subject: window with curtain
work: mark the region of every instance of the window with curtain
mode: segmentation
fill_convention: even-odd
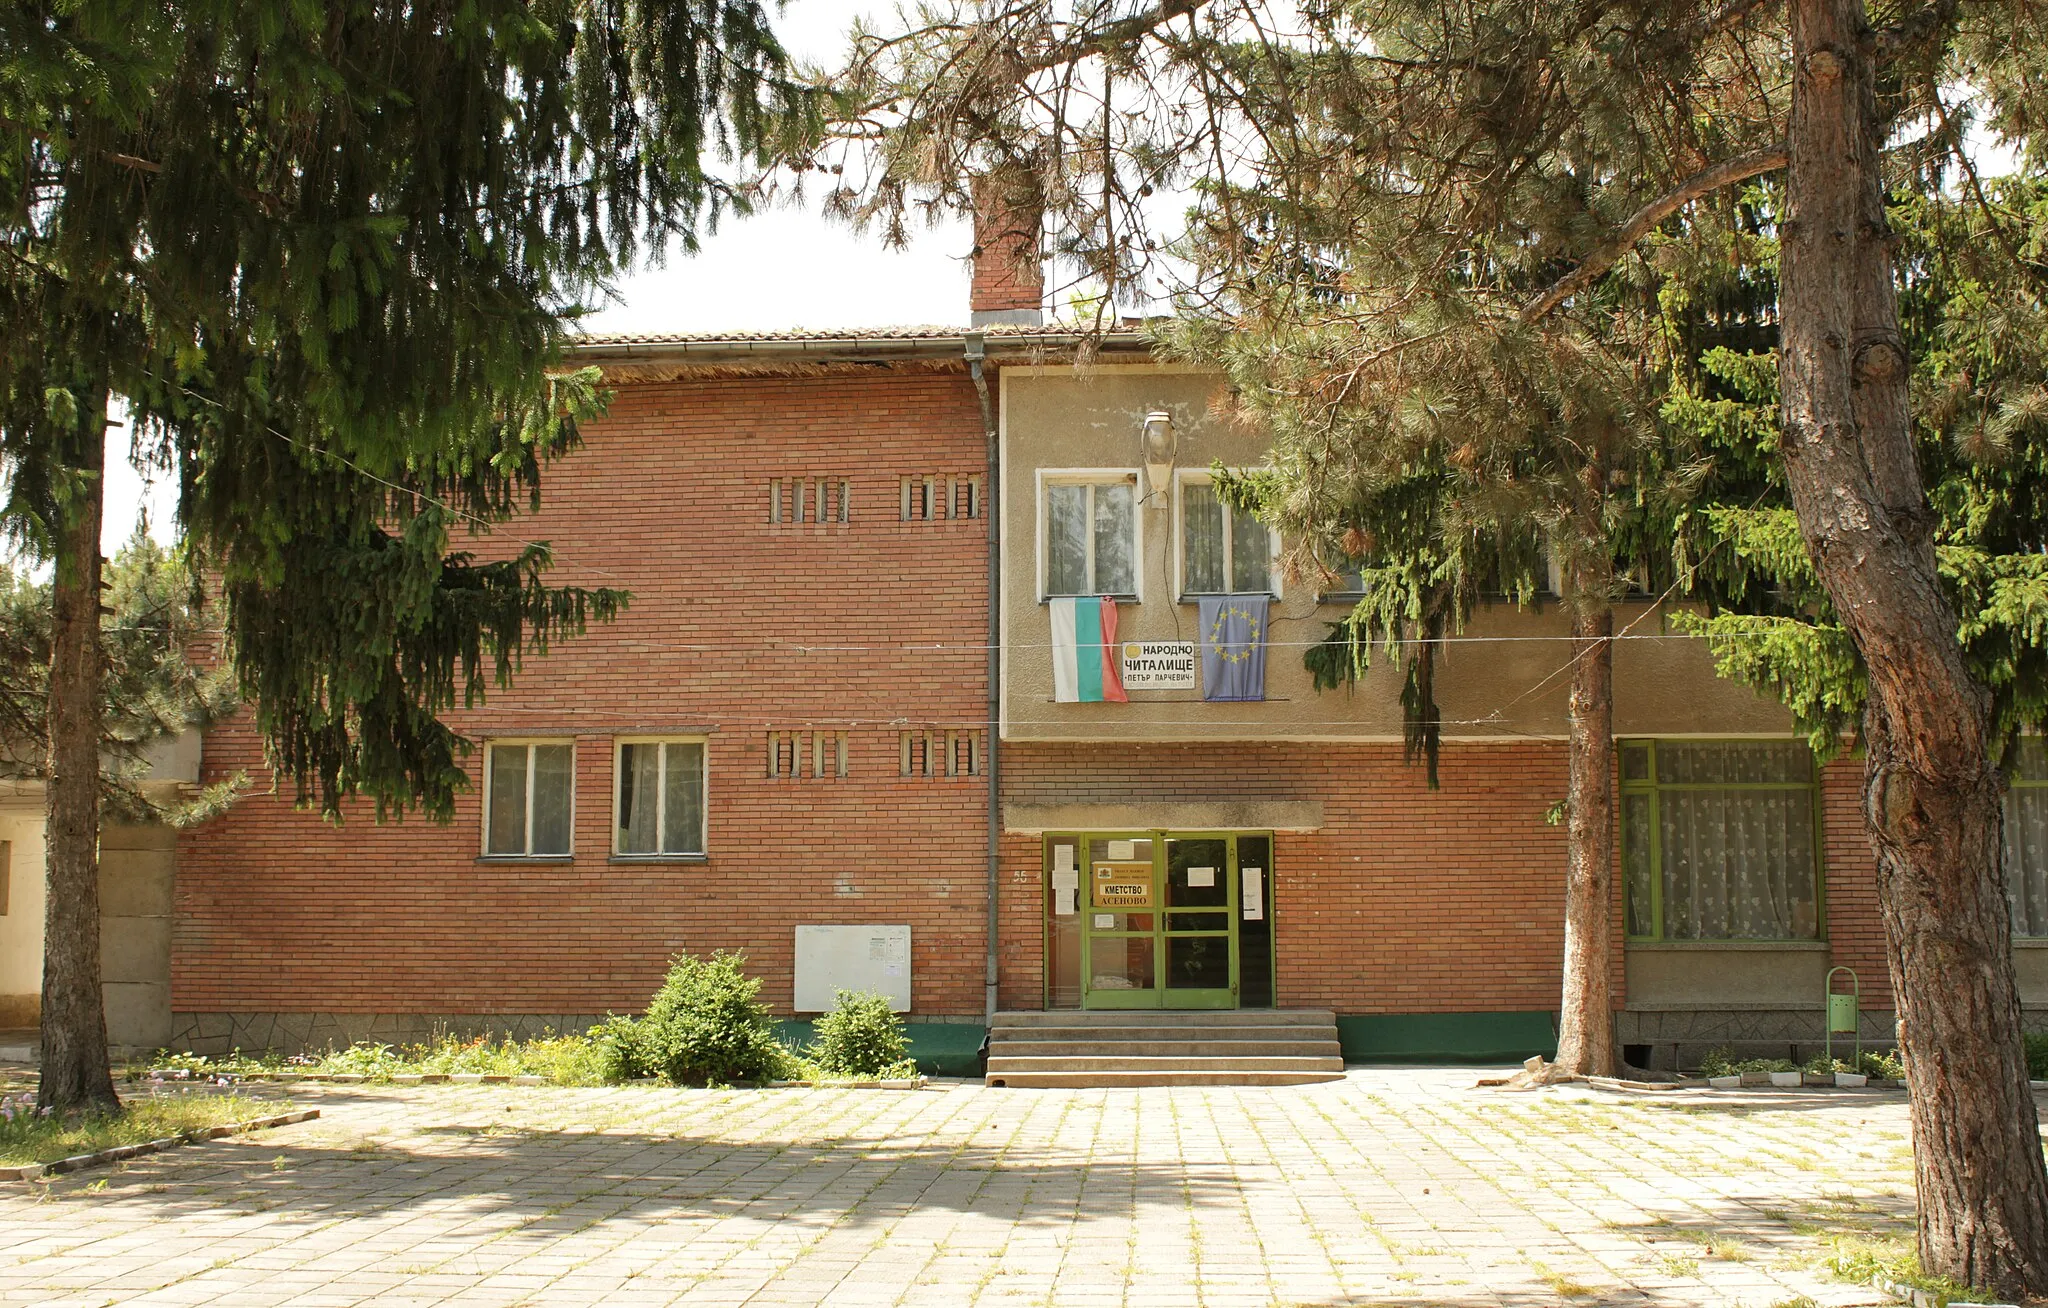
[[[2018,937],[2048,938],[2048,742],[2029,738],[2019,743],[2017,765],[2004,802],[2004,858],[2013,934]]]
[[[1629,741],[1621,743],[1621,828],[1628,935],[1633,940],[1813,940],[1820,935],[1815,769],[1810,750],[1800,741]]]
[[[1272,593],[1271,534],[1253,513],[1228,505],[1211,482],[1188,478],[1180,483],[1182,542],[1182,595]]]
[[[630,741],[617,746],[618,793],[615,820],[615,853],[622,856],[702,855],[705,851],[705,747],[703,741]]]
[[[566,742],[493,742],[487,743],[485,759],[485,855],[491,857],[561,857],[571,854],[573,801],[573,744]]]
[[[1113,481],[1051,482],[1045,486],[1044,514],[1046,574],[1046,596],[1102,595],[1135,596],[1136,502],[1134,478],[1127,476]]]

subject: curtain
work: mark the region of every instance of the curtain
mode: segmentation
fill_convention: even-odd
[[[662,747],[665,757],[664,779],[665,799],[662,851],[672,853],[700,853],[704,851],[703,766],[704,745],[694,743],[669,743]]]
[[[659,770],[659,746],[652,744],[622,744],[619,751],[618,852],[622,855],[657,853],[656,834],[657,796],[656,787]]]
[[[571,799],[573,779],[573,747],[566,745],[537,745],[532,747],[533,788],[532,855],[568,855],[571,851]]]
[[[1649,937],[1657,934],[1652,901],[1652,855],[1655,834],[1652,828],[1652,796],[1641,793],[1625,793],[1622,798],[1624,876],[1626,896],[1626,931],[1630,936]]]
[[[1087,501],[1088,486],[1083,485],[1055,485],[1047,487],[1047,593],[1053,595],[1078,595],[1091,593],[1087,571],[1088,530]]]
[[[1232,514],[1232,592],[1240,594],[1266,593],[1271,590],[1269,533],[1254,513],[1238,510]]]
[[[2048,787],[2013,785],[2005,799],[2004,856],[2013,935],[2024,937],[2048,937]]]
[[[1189,594],[1213,594],[1226,592],[1224,570],[1224,516],[1220,498],[1211,484],[1187,482],[1182,484],[1183,552],[1183,592]]]
[[[1800,790],[1665,790],[1658,793],[1666,939],[1816,939],[1818,916],[1811,791]],[[1660,744],[1658,759],[1662,776],[1666,753]]]
[[[1101,484],[1092,488],[1094,496],[1095,572],[1092,589],[1081,593],[1124,595],[1136,593],[1133,552],[1134,502],[1133,487],[1128,483]]]
[[[526,798],[528,747],[524,745],[490,746],[490,814],[487,853],[503,855],[522,855],[526,853]]]

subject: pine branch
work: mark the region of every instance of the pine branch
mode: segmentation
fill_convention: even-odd
[[[1019,61],[1018,68],[1025,73],[1039,72],[1078,62],[1146,35],[1177,18],[1194,14],[1208,0],[1160,0],[1153,8],[1092,30],[1079,37],[1060,42],[1037,54]]]
[[[1643,237],[1673,213],[1720,188],[1785,166],[1789,157],[1786,146],[1781,142],[1731,158],[1694,174],[1637,211],[1614,234],[1588,254],[1580,264],[1524,307],[1520,315],[1522,322],[1531,323],[1541,319],[1608,270]]]

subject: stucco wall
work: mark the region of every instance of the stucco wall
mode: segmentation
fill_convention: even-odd
[[[0,1028],[34,1026],[39,1004],[44,906],[43,853],[41,800],[38,793],[32,805],[0,803],[0,840],[8,843],[6,910],[0,917]]]
[[[1218,378],[1184,369],[1118,366],[1078,371],[1070,367],[1008,368],[1002,372],[1005,701],[1004,739],[1400,739],[1400,673],[1382,659],[1353,691],[1318,694],[1300,656],[1347,607],[1318,603],[1316,579],[1284,580],[1272,610],[1264,703],[1204,703],[1199,690],[1132,691],[1129,704],[1061,704],[1054,701],[1049,616],[1040,595],[1042,475],[1048,470],[1127,470],[1140,480],[1138,603],[1119,606],[1119,640],[1196,640],[1197,607],[1174,596],[1178,542],[1173,493],[1150,486],[1143,468],[1139,437],[1145,414],[1162,409],[1175,418],[1177,471],[1256,465],[1264,461],[1264,441],[1210,416]],[[1505,601],[1483,606],[1440,664],[1438,691],[1448,739],[1508,739],[1565,734],[1569,621],[1554,600],[1524,609]],[[1625,604],[1616,625],[1630,630],[1616,652],[1616,729],[1625,734],[1783,734],[1790,720],[1778,705],[1716,675],[1700,641],[1664,635],[1662,616]]]
[[[176,831],[164,826],[108,824],[102,831],[100,846],[101,939],[103,967],[103,1000],[111,1045],[152,1049],[168,1045],[171,1039],[170,954],[175,891]]]

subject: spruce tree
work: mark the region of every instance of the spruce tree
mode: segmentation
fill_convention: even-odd
[[[138,457],[177,474],[190,566],[217,586],[233,679],[298,799],[336,818],[359,795],[381,816],[411,808],[445,819],[464,780],[465,743],[437,715],[506,682],[523,657],[614,613],[625,597],[608,589],[548,585],[549,550],[533,541],[452,548],[537,504],[541,475],[603,401],[594,376],[559,368],[575,309],[639,254],[657,254],[738,197],[713,166],[807,130],[811,110],[755,0],[398,4],[361,0],[311,7],[238,0],[146,6],[87,1],[9,4],[0,21],[0,461],[7,475],[6,529],[54,567],[48,729],[49,879],[41,1104],[113,1106],[99,996],[96,892],[101,464],[109,397],[125,397],[136,422]]]

